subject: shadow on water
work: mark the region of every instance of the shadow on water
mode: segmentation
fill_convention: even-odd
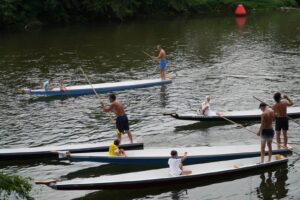
[[[135,172],[147,170],[163,168],[159,165],[138,165],[138,169],[136,165],[127,165],[109,164],[105,164],[100,166],[88,168],[72,172],[62,177],[64,179],[85,178],[98,177],[102,175],[111,175],[125,173]]]
[[[209,122],[198,122],[191,124],[186,125],[178,126],[175,127],[175,132],[179,131],[194,130],[204,130],[213,127],[217,126],[232,125],[232,123],[225,121],[219,121],[211,122],[207,121]],[[240,124],[245,127],[248,126],[254,125],[254,124],[259,122],[254,122],[244,121],[242,122],[238,122],[238,124]],[[244,128],[239,126],[238,126],[235,128]]]
[[[53,158],[54,159],[49,160],[49,158],[38,158],[40,159],[32,158],[34,159],[30,159],[22,160],[23,159],[17,160],[11,160],[1,161],[0,164],[0,170],[1,168],[5,168],[8,166],[29,167],[31,167],[41,165],[41,164],[46,165],[57,165],[66,166],[71,164],[67,161],[61,161],[57,159]]]
[[[183,184],[170,186],[160,185],[153,188],[140,189],[136,190],[104,190],[96,192],[91,193],[85,196],[80,198],[76,198],[76,200],[82,200],[111,199],[121,199],[123,200],[128,199],[143,198],[147,198],[147,196],[159,195],[163,193],[170,193],[168,197],[174,200],[181,199],[183,198],[179,198],[184,195],[188,195],[189,189],[195,189],[195,188],[229,181],[233,181],[237,179],[248,178],[246,177],[259,175],[261,177],[261,181],[260,186],[256,188],[256,193],[259,199],[270,199],[266,197],[275,196],[279,198],[285,197],[289,191],[286,188],[286,182],[288,178],[288,167],[287,163],[282,165],[272,167],[267,170],[263,169],[253,171],[245,173],[240,173],[227,176],[219,176],[212,179],[212,178],[190,183],[185,183]],[[268,179],[264,178],[266,173],[268,175]]]
[[[162,84],[160,91],[160,99],[162,107],[166,107],[168,99],[166,94],[166,90],[167,86],[163,85]]]
[[[63,101],[68,99],[71,98],[76,98],[80,96],[84,96],[82,95],[57,95],[55,96],[43,96],[31,97],[28,99],[28,103],[30,104],[38,102],[48,102],[52,101],[59,100]]]

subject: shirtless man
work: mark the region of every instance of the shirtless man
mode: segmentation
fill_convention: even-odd
[[[110,105],[104,106],[104,105],[101,99],[100,101],[104,112],[114,112],[117,117],[116,122],[116,126],[118,130],[117,138],[121,141],[121,134],[123,134],[126,132],[131,142],[132,143],[133,143],[131,131],[130,132],[129,125],[127,115],[125,114],[124,107],[122,103],[116,100],[116,96],[114,94],[110,94],[109,97]]]
[[[166,80],[165,70],[166,68],[167,63],[166,56],[166,52],[162,49],[160,45],[157,45],[156,48],[158,52],[159,50],[159,55],[157,57],[153,57],[153,59],[159,61],[160,63],[160,76],[161,80]]]
[[[272,108],[274,110],[275,116],[275,126],[277,143],[280,148],[281,138],[280,139],[281,134],[281,130],[282,130],[284,138],[284,147],[287,148],[287,144],[288,140],[287,135],[287,131],[289,127],[289,125],[287,115],[287,107],[293,105],[293,103],[289,98],[289,97],[285,95],[282,97],[288,101],[282,101],[281,94],[278,92],[274,94],[274,99],[276,103],[275,104]]]
[[[269,109],[265,103],[261,103],[259,106],[262,112],[261,117],[261,125],[259,130],[257,133],[258,136],[261,136],[261,163],[264,163],[265,151],[265,147],[267,142],[268,150],[268,161],[271,161],[272,151],[272,142],[274,135],[274,131],[272,126],[272,122],[274,119],[274,114],[273,110]]]

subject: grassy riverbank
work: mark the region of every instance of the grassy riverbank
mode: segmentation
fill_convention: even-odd
[[[255,9],[275,9],[281,7],[297,7],[299,2],[296,0],[162,0],[158,1],[154,0],[112,0],[108,1],[98,0],[44,0],[46,1],[34,0],[29,1],[23,0],[0,0],[0,29],[14,28],[18,27],[22,29],[28,29],[44,25],[76,23],[99,21],[118,20],[125,20],[143,17],[149,17],[149,15],[164,15],[193,14],[213,12],[219,11],[224,12],[232,12],[238,3],[243,3],[248,10]]]

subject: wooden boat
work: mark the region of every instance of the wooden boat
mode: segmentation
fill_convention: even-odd
[[[147,149],[141,150],[134,150],[126,151],[127,157],[121,156],[109,156],[107,152],[91,153],[72,153],[68,156],[70,160],[76,162],[85,161],[106,163],[121,164],[131,164],[164,165],[166,166],[169,158],[171,150],[177,150],[179,156],[184,154],[184,152],[188,152],[188,158],[183,162],[186,164],[192,164],[226,160],[260,156],[260,145],[239,145],[237,146],[225,146],[203,147],[192,147],[170,148]],[[273,154],[286,154],[290,153],[290,149],[278,149],[277,145],[273,145]]]
[[[176,113],[164,113],[164,115],[169,115],[174,118],[176,119],[183,120],[204,121],[227,121],[222,117],[226,117],[227,119],[235,121],[235,122],[240,121],[259,121],[262,112],[258,109],[254,110],[240,111],[235,111],[223,112],[221,116],[207,116],[192,114],[181,115]],[[288,116],[292,118],[299,118],[300,116],[300,107],[288,107],[287,112]]]
[[[159,169],[113,175],[107,175],[94,178],[75,179],[64,181],[49,180],[43,181],[35,181],[36,184],[45,184],[54,189],[61,190],[84,190],[107,189],[132,189],[158,186],[158,187],[196,181],[199,183],[203,182],[207,183],[208,180],[219,179],[223,179],[226,177],[230,177],[251,171],[264,170],[268,168],[288,163],[288,159],[280,155],[272,156],[271,162],[260,163],[260,157],[249,158],[225,161],[191,165],[184,166],[184,169],[192,170],[192,174],[186,175],[172,176],[169,172],[169,168],[163,168]]]
[[[136,80],[119,82],[111,83],[105,83],[93,84],[94,89],[99,93],[103,93],[115,91],[125,90],[141,88],[149,87],[172,83],[172,80],[150,79],[148,80]],[[61,88],[54,88],[51,90],[45,91],[45,89],[38,89],[34,90],[26,89],[23,90],[24,93],[28,93],[34,95],[77,95],[92,94],[94,93],[93,88],[89,85],[78,85],[74,86],[66,86],[67,91],[64,92],[59,89]]]
[[[76,144],[72,145],[54,146],[37,147],[27,148],[4,149],[0,149],[0,157],[3,161],[20,159],[41,158],[48,158],[52,157],[57,158],[58,152],[61,151],[68,151],[72,153],[94,152],[107,152],[108,150],[108,146],[112,143],[110,142],[102,142],[104,143],[86,144]],[[133,149],[143,149],[143,143],[134,143],[132,144],[124,144],[120,145],[122,149],[123,148],[128,150]]]

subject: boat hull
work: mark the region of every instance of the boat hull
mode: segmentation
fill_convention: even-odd
[[[260,155],[260,145],[245,145],[241,146],[230,146],[208,147],[193,147],[166,149],[150,149],[126,151],[127,157],[119,156],[110,156],[106,153],[93,153],[71,154],[69,159],[73,162],[80,162],[84,161],[105,163],[116,164],[143,165],[158,165],[165,166],[167,165],[171,150],[177,150],[179,155],[183,155],[184,152],[188,152],[188,156],[184,163],[185,164],[193,164],[211,162],[228,160],[235,159],[255,157]],[[288,149],[277,149],[277,145],[273,145],[273,154],[282,154],[284,155],[292,152]],[[266,151],[267,156],[268,151]]]
[[[107,152],[109,147],[109,143],[97,143],[95,144],[90,144],[70,145],[62,146],[36,147],[28,148],[6,149],[0,149],[0,159],[4,161],[11,160],[29,159],[46,158],[58,158],[58,151],[68,151],[72,153],[98,152]],[[134,143],[132,144],[123,144],[119,146],[122,148],[128,150],[139,149],[143,149],[145,144],[141,143]]]
[[[240,111],[236,111],[226,112],[222,113],[222,116],[213,116],[193,115],[195,114],[187,115],[182,115],[175,113],[163,114],[165,115],[169,115],[176,119],[182,120],[201,121],[205,122],[206,121],[227,121],[224,117],[235,122],[248,121],[260,121],[261,117],[261,111],[257,109],[258,110]],[[300,118],[300,107],[289,107],[287,111],[288,116],[292,118]]]
[[[94,90],[93,89],[94,88],[98,93],[105,93],[114,91],[118,91],[134,89],[149,87],[157,86],[172,83],[172,80],[150,79],[152,80],[146,80],[126,81],[122,82],[110,83],[94,84],[93,83],[93,88],[90,85],[89,85],[67,86],[65,92],[61,91],[59,88],[55,88],[52,90],[46,91],[43,89],[33,90],[25,89],[24,92],[26,93],[30,93],[31,95],[44,96],[44,95],[48,96],[75,95],[79,95],[94,94]]]
[[[184,166],[184,168],[192,171],[191,175],[170,176],[168,168],[129,173],[107,176],[103,176],[95,178],[79,179],[54,183],[49,185],[51,188],[59,190],[84,190],[107,189],[130,189],[154,187],[159,187],[171,185],[175,185],[189,182],[206,183],[210,180],[215,179],[223,179],[227,177],[233,178],[231,177],[248,172],[261,170],[265,170],[271,167],[276,167],[287,163],[288,159],[278,155],[277,156],[273,156],[272,161],[261,164],[257,163],[260,161],[260,157],[241,159],[193,165]]]

